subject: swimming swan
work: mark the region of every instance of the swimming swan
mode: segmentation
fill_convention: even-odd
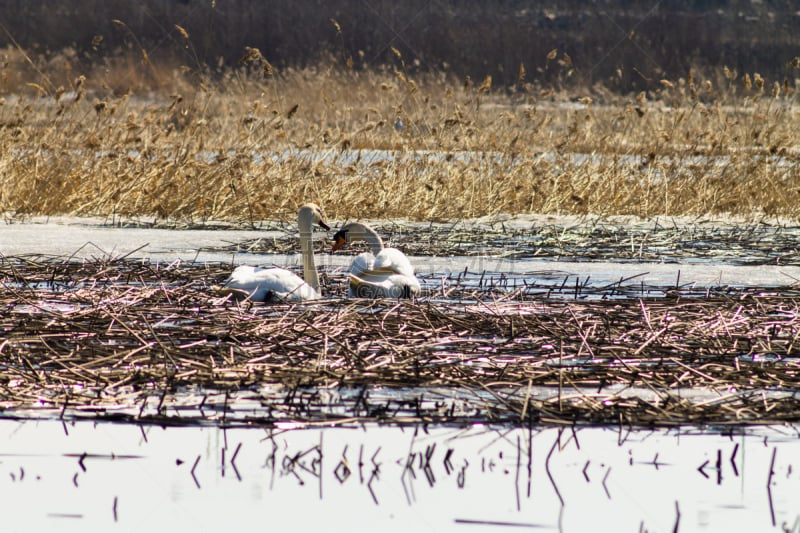
[[[355,257],[350,267],[348,296],[367,298],[408,298],[419,293],[421,289],[409,259],[399,250],[392,248],[384,248],[382,240],[375,230],[365,224],[357,223],[348,223],[333,236],[334,242],[331,253],[348,243],[365,240],[372,249],[372,253],[364,252]]]
[[[304,279],[286,269],[273,267],[269,268],[244,265],[236,267],[219,291],[224,294],[230,294],[256,302],[294,302],[321,298],[319,291],[319,281],[314,259],[312,243],[313,224],[317,224],[325,230],[331,229],[324,221],[321,209],[316,204],[308,204],[301,207],[298,212],[298,224],[303,263]]]

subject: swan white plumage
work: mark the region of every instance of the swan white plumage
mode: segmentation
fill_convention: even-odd
[[[342,227],[334,236],[333,252],[348,243],[365,240],[371,248],[373,253],[365,252],[355,257],[350,267],[348,296],[352,297],[375,298],[408,298],[419,293],[421,289],[409,259],[400,250],[393,248],[384,248],[382,240],[374,229],[363,223],[349,223]]]
[[[316,204],[307,204],[300,208],[297,216],[303,264],[304,279],[286,269],[274,267],[269,268],[244,265],[237,267],[231,274],[220,289],[221,294],[230,294],[256,302],[294,302],[321,298],[319,290],[319,281],[314,259],[312,241],[313,225],[317,224],[325,230],[331,230],[325,221],[321,210]]]

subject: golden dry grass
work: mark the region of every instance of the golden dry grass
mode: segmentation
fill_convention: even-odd
[[[0,108],[0,211],[11,217],[39,214],[148,216],[163,221],[201,222],[212,218],[240,222],[292,216],[299,204],[313,199],[333,218],[456,219],[501,213],[676,215],[800,216],[800,137],[796,132],[800,117],[796,82],[779,83],[725,71],[663,82],[659,91],[630,96],[613,95],[596,86],[578,95],[526,83],[512,89],[492,87],[490,78],[470,84],[441,75],[414,75],[396,70],[354,71],[323,63],[304,69],[277,72],[254,56],[256,63],[211,77],[202,73],[121,60],[80,77],[75,72],[68,85],[33,83],[3,98]],[[371,159],[369,150],[391,150],[392,158]],[[20,72],[10,62],[3,75],[7,80]]]

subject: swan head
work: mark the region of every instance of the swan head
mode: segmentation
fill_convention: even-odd
[[[373,229],[361,223],[348,223],[341,227],[333,236],[334,244],[331,250],[332,253],[347,244],[360,241],[366,241],[372,244],[372,241],[376,241],[380,244],[379,248],[382,248],[382,242]]]
[[[312,203],[302,205],[298,212],[298,224],[302,227],[307,224],[308,227],[316,224],[323,228],[324,230],[329,231],[330,227],[324,220],[324,215],[320,207]]]

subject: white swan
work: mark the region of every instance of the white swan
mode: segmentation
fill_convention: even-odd
[[[419,293],[421,289],[409,259],[399,250],[392,248],[384,248],[382,240],[375,230],[365,224],[357,223],[349,223],[342,227],[333,237],[335,241],[331,253],[348,243],[359,241],[366,241],[374,253],[364,252],[355,257],[350,268],[348,296],[352,297],[375,298],[387,297],[392,298],[408,298]]]
[[[269,268],[244,265],[237,267],[231,274],[220,289],[221,294],[230,294],[256,302],[293,302],[321,298],[319,291],[319,281],[314,260],[312,241],[313,224],[317,224],[327,231],[331,229],[324,221],[321,209],[316,204],[308,204],[301,207],[298,212],[298,224],[303,263],[304,279],[286,269],[273,267]]]

